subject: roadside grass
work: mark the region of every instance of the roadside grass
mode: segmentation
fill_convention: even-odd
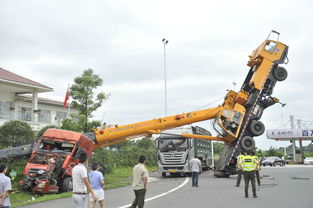
[[[72,196],[71,192],[56,194],[52,194],[40,195],[32,193],[26,192],[17,192],[15,193],[11,193],[10,196],[12,207],[18,207],[35,203],[51,200],[63,198]],[[105,190],[110,189],[116,188],[129,185],[132,183],[132,167],[121,167],[116,169],[111,173],[109,173],[105,175]],[[150,166],[152,167],[148,167],[149,172],[156,170],[156,166]]]

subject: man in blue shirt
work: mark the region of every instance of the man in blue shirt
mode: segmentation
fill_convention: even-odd
[[[89,172],[89,179],[91,186],[94,191],[94,192],[97,197],[97,201],[98,201],[101,208],[105,208],[105,199],[103,187],[104,183],[104,178],[103,174],[99,171],[100,167],[100,165],[95,163],[93,164],[92,165],[92,170],[93,171]],[[94,208],[96,204],[96,202],[90,195],[90,200],[88,208]]]

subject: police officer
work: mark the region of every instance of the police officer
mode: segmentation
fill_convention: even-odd
[[[261,185],[260,178],[260,172],[261,166],[260,159],[256,156],[254,152],[252,152],[252,155],[256,163],[255,164],[256,167],[255,168],[256,179],[259,187]]]
[[[254,198],[257,198],[256,192],[255,179],[255,170],[257,162],[254,157],[252,157],[251,153],[243,157],[242,163],[243,173],[245,184],[245,197],[248,198],[248,193],[249,181],[251,181],[252,189],[253,194]]]
[[[238,187],[239,187],[241,180],[243,172],[242,171],[242,163],[243,157],[247,154],[243,151],[241,151],[237,158],[237,181],[235,186]]]

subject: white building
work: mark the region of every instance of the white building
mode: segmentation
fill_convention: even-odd
[[[50,125],[54,125],[59,126],[63,119],[67,118],[68,114],[68,109],[64,109],[62,101],[56,101],[44,98],[38,97],[38,93],[50,92],[54,90],[49,87],[39,83],[13,73],[1,68],[0,69],[0,125],[7,121],[12,120],[19,120],[27,122],[31,126],[34,131],[38,131],[45,126]],[[78,111],[74,109],[71,109],[71,114],[78,114]]]

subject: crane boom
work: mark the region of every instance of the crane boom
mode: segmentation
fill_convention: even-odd
[[[197,122],[211,119],[215,118],[218,113],[222,107],[215,107],[212,108],[180,114],[151,120],[120,126],[116,125],[115,127],[111,128],[98,128],[94,130],[94,134],[96,145],[95,143],[96,148],[104,146],[108,146],[110,145],[128,140],[142,136],[161,133],[162,130],[164,130],[181,126]],[[221,139],[216,138],[217,141]],[[214,139],[214,137],[211,138]]]

